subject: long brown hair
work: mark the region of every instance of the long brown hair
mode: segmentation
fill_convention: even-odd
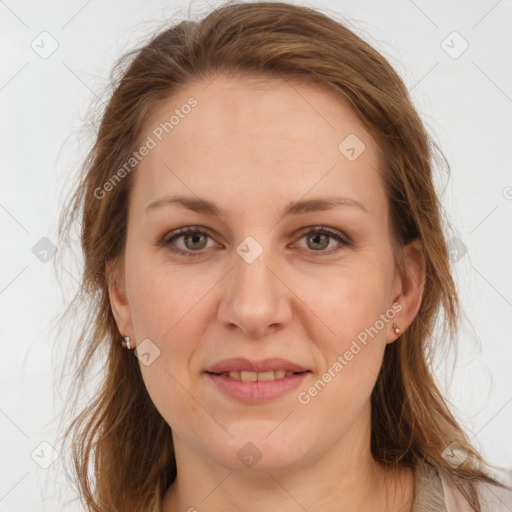
[[[445,239],[443,214],[433,183],[432,171],[435,145],[429,137],[411,101],[405,85],[386,59],[349,29],[324,14],[307,7],[278,2],[230,3],[212,11],[200,21],[184,21],[165,29],[142,47],[122,57],[112,78],[113,92],[103,112],[95,143],[84,164],[75,189],[61,215],[60,239],[69,238],[78,219],[85,266],[80,287],[66,313],[88,312],[75,338],[68,368],[73,368],[75,381],[67,402],[74,405],[89,379],[96,359],[104,370],[95,396],[74,418],[64,434],[62,453],[72,453],[74,480],[89,511],[152,511],[160,509],[161,497],[177,476],[170,427],[156,410],[143,382],[136,357],[127,357],[109,302],[106,265],[118,263],[123,253],[126,234],[128,197],[135,168],[99,200],[97,192],[132,155],[144,123],[161,102],[194,80],[210,80],[221,72],[235,77],[248,74],[314,83],[334,91],[349,102],[378,144],[382,176],[389,202],[392,237],[397,267],[404,273],[403,245],[419,237],[423,245],[426,268],[423,298],[418,314],[404,334],[386,348],[382,368],[372,395],[372,426],[371,449],[374,458],[389,467],[401,464],[415,467],[427,460],[458,482],[475,511],[480,509],[472,481],[497,482],[484,471],[486,464],[450,411],[434,380],[431,369],[434,329],[440,326],[445,340],[453,339],[458,327],[459,303],[451,272]],[[468,455],[466,461],[454,468],[441,455],[453,442]]]

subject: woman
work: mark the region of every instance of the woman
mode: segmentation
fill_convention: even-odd
[[[88,510],[187,511],[320,510],[371,511],[498,510],[512,503],[511,492],[480,456],[449,410],[434,381],[429,364],[435,326],[453,336],[457,326],[458,299],[450,271],[438,200],[431,178],[431,143],[400,78],[380,54],[342,25],[309,8],[281,3],[243,3],[221,6],[199,22],[184,22],[159,34],[136,53],[117,81],[80,183],[62,219],[63,236],[79,217],[85,261],[83,289],[73,304],[91,300],[91,316],[77,343],[78,387],[84,381],[95,353],[103,354],[105,372],[97,398],[76,417],[66,433],[73,441],[74,471]]]

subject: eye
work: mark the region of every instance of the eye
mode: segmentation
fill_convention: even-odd
[[[178,254],[189,256],[198,256],[202,255],[202,250],[206,248],[206,243],[208,238],[211,238],[207,232],[200,229],[198,227],[190,226],[191,227],[186,227],[171,233],[171,236],[164,237],[160,244],[166,247],[171,251]],[[183,239],[184,249],[174,247],[173,243],[180,239]]]
[[[323,254],[314,254],[314,256],[322,256],[326,254],[330,254],[339,250],[344,246],[347,246],[351,244],[348,238],[340,233],[331,230],[324,227],[317,227],[306,232],[299,240],[305,239],[307,248],[314,252]],[[338,241],[338,247],[335,246],[334,252],[331,250],[327,251],[332,240]]]
[[[175,231],[163,237],[158,243],[158,245],[165,247],[174,253],[181,255],[193,257],[203,255],[207,245],[208,239],[212,238],[208,232],[196,226],[189,226]],[[306,239],[306,249],[315,254],[312,256],[323,256],[331,254],[340,250],[345,246],[351,245],[349,238],[337,232],[324,227],[316,227],[307,231],[299,240]],[[329,243],[333,240],[338,241],[338,246],[333,250],[325,250],[331,248]],[[182,239],[183,247],[176,247],[177,241]]]

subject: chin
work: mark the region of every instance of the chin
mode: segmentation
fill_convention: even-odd
[[[306,463],[305,459],[312,448],[304,444],[304,439],[314,438],[305,434],[296,429],[294,433],[289,430],[278,431],[276,427],[279,423],[274,421],[271,427],[262,429],[260,425],[252,426],[239,435],[235,435],[233,431],[228,429],[233,436],[223,442],[218,448],[213,456],[217,459],[218,463],[231,470],[238,471],[249,471],[255,473],[261,472],[287,470],[298,467]],[[271,422],[264,422],[266,425]]]

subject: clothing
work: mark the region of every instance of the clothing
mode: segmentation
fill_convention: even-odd
[[[468,502],[452,480],[442,474],[431,464],[425,463],[415,469],[415,499],[413,505],[412,512],[473,512]],[[512,512],[512,489],[503,489],[494,485],[479,481],[475,486],[477,490],[482,512]],[[500,482],[512,488],[512,471],[503,471],[493,476]]]

